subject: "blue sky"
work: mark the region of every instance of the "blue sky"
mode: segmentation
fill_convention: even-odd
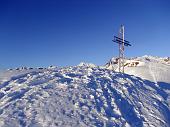
[[[133,56],[141,56],[146,54],[160,56],[170,56],[170,11],[170,0],[93,0],[15,0],[0,0],[0,68],[8,68],[22,66],[29,66],[33,67],[54,65],[61,66],[76,65],[82,61],[89,62],[99,65],[103,65],[113,56],[117,55],[118,46],[111,41],[114,35],[116,35],[121,24],[125,24],[125,38],[130,41],[131,41],[133,46],[126,48],[126,56],[130,57]]]

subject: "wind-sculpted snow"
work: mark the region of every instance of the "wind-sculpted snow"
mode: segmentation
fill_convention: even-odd
[[[99,68],[101,67],[89,66],[83,63],[83,65],[72,67],[49,69],[45,69],[41,71],[33,70],[29,72],[24,72],[23,70],[21,75],[13,76],[6,81],[0,84],[0,127],[57,127],[55,126],[64,127],[131,127],[166,127],[170,126],[170,84],[168,83],[160,82],[160,86],[148,80],[142,80],[141,78],[125,74],[124,75],[110,70]]]

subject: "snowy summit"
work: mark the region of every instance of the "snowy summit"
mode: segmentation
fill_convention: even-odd
[[[170,125],[170,68],[170,61],[169,57],[163,58],[157,57],[146,56],[142,57],[138,57],[129,59],[126,59],[125,66],[125,74],[117,73],[117,59],[115,58],[111,59],[104,67],[96,66],[92,64],[82,63],[77,66],[60,68],[58,67],[52,66],[48,68],[39,68],[21,69],[13,70],[11,69],[1,74],[0,79],[0,127],[76,127],[150,127],[169,127]]]

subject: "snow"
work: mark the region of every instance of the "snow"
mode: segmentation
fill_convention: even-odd
[[[132,75],[155,82],[155,83],[160,82],[165,82],[169,83],[170,81],[169,75],[170,75],[170,57],[166,57],[160,58],[162,57],[157,57],[145,55],[146,56],[132,58],[128,59],[125,59],[125,73],[131,75]],[[111,70],[114,70],[118,71],[118,63],[114,63],[113,60],[114,62],[116,58],[112,58],[106,65],[106,69],[107,68]],[[137,63],[137,65],[133,64],[136,63]]]
[[[125,69],[126,74],[122,74],[112,70],[108,70],[109,66],[112,66],[112,69],[116,70],[117,65],[108,65],[104,67],[96,66],[92,64],[82,63],[77,66],[60,68],[53,66],[47,68],[35,69],[29,69],[25,68],[14,70],[9,70],[0,75],[0,127],[68,127],[105,127],[155,127],[159,126],[164,127],[170,126],[170,93],[169,64],[166,58],[153,57],[149,56],[145,56],[143,57],[139,57],[127,59],[126,63],[128,63]],[[135,61],[136,62],[140,63],[134,66]]]

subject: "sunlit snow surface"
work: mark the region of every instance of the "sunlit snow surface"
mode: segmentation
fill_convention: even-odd
[[[80,64],[79,66],[59,68],[24,70],[13,70],[5,72],[1,75],[0,94],[0,127],[57,127],[55,126],[64,127],[116,127],[170,127],[170,82],[162,82],[164,81],[157,82],[144,79],[131,75],[125,74],[123,75],[116,72],[89,64]]]

